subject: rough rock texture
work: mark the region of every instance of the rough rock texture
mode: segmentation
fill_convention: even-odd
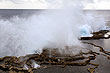
[[[91,33],[94,35],[91,37],[81,37],[80,40],[92,40],[105,39],[109,39],[110,38],[110,34],[106,34],[109,32],[110,32],[109,30],[102,30],[100,31]],[[109,35],[107,37],[104,35]]]
[[[93,43],[83,42],[85,44],[91,45],[95,47],[99,48],[99,52],[97,52],[90,50],[87,52],[80,52],[79,54],[75,55],[65,54],[61,54],[61,53],[56,50],[58,49],[54,49],[50,51],[49,49],[44,49],[42,53],[40,54],[32,54],[24,56],[17,57],[13,56],[8,56],[1,58],[0,59],[0,73],[36,73],[35,71],[38,69],[45,69],[51,67],[58,66],[62,68],[64,68],[68,66],[77,66],[75,67],[80,66],[82,67],[91,65],[91,67],[88,67],[87,71],[90,73],[94,73],[96,68],[98,68],[99,65],[91,62],[94,61],[97,57],[98,55],[102,55],[106,57],[108,59],[110,59],[110,52],[106,51],[104,48]],[[105,30],[103,31],[95,32],[93,33],[95,37],[95,35],[100,35],[102,36],[108,32],[110,31],[105,31]],[[35,67],[36,64],[37,66],[37,64],[41,66],[39,67]],[[98,36],[98,38],[102,38],[100,37]],[[50,53],[51,51],[51,55]]]

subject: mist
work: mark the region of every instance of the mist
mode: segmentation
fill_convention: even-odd
[[[90,14],[84,14],[83,9],[83,5],[80,0],[69,0],[71,1],[63,0],[55,0],[55,1],[51,3],[51,1],[47,1],[49,5],[50,8],[51,4],[55,4],[52,6],[57,8],[59,9],[51,10],[43,10],[38,13],[35,13],[35,12],[31,15],[24,17],[16,15],[9,18],[5,19],[2,17],[1,16],[0,23],[0,56],[20,56],[29,54],[33,54],[36,50],[39,53],[41,53],[44,48],[52,48],[65,49],[66,46],[68,46],[72,48],[73,50],[72,54],[73,53],[80,52],[81,49],[75,48],[76,46],[83,47],[83,46],[78,39],[80,38],[81,32],[81,27],[85,25],[86,23],[86,25],[91,27],[90,29],[88,28],[87,30],[89,34],[93,31],[97,31],[103,29],[102,25],[105,26],[104,21],[105,20],[100,17],[100,19],[96,21],[96,19]],[[96,24],[100,24],[100,20],[102,21],[100,26]],[[85,30],[86,27],[82,29],[83,30]],[[55,5],[58,4],[59,4],[59,6]],[[73,51],[75,50],[77,50],[78,51]]]

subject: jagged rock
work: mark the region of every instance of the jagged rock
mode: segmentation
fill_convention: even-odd
[[[83,42],[83,43],[92,45],[99,48],[99,50],[101,53],[100,53],[95,52],[91,50],[87,52],[83,53],[85,52],[80,52],[79,54],[70,56],[71,55],[63,55],[60,53],[56,51],[56,49],[51,50],[52,54],[51,55],[50,57],[49,52],[50,50],[48,49],[44,49],[42,53],[40,54],[32,54],[24,56],[17,57],[13,56],[8,56],[1,58],[0,59],[0,70],[4,72],[4,71],[10,73],[33,73],[33,70],[35,70],[38,68],[35,68],[33,64],[37,64],[40,65],[40,68],[45,68],[42,66],[47,66],[48,68],[48,65],[59,65],[64,67],[67,66],[83,66],[92,65],[96,67],[93,70],[92,68],[88,69],[89,72],[94,73],[95,69],[96,68],[100,65],[92,63],[90,62],[93,60],[95,60],[97,55],[102,55],[101,52],[105,56],[107,57],[108,55],[110,58],[110,52],[104,50],[104,48],[100,46],[96,45],[92,43]]]
[[[91,37],[81,37],[80,40],[90,40],[103,39],[109,39],[110,38],[110,34],[106,34],[110,32],[109,30],[101,30],[97,32],[93,32],[92,34],[94,35]]]

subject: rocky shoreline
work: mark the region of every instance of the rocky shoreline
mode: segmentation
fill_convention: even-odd
[[[43,69],[51,67],[58,66],[62,68],[65,68],[67,66],[86,66],[91,65],[91,67],[87,68],[87,71],[90,73],[95,73],[95,69],[97,69],[99,65],[99,64],[92,63],[92,61],[94,61],[97,57],[97,56],[101,55],[99,56],[105,56],[109,61],[110,57],[110,52],[105,50],[104,48],[93,43],[83,42],[82,43],[86,44],[99,48],[99,52],[96,52],[92,50],[90,50],[87,52],[80,52],[80,53],[76,55],[62,54],[57,51],[57,49],[50,50],[46,48],[46,50],[45,48],[41,54],[32,54],[24,56],[17,57],[13,56],[8,56],[1,58],[0,59],[0,73],[36,73],[35,71],[39,69]],[[81,37],[81,40],[91,40],[102,39],[106,39],[110,38],[109,31],[107,30],[102,30],[104,31],[95,32],[93,33],[93,37]],[[105,35],[108,35],[106,38]],[[52,53],[50,55],[49,51],[50,52]]]

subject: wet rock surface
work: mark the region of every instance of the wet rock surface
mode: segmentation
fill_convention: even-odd
[[[97,55],[102,55],[106,57],[108,58],[106,59],[109,59],[110,53],[106,51],[101,47],[95,45],[96,44],[86,43],[87,44],[93,45],[93,46],[98,47],[99,47],[99,51],[103,53],[103,54],[95,52],[94,52],[91,50],[85,53],[84,52],[80,52],[79,54],[72,56],[71,56],[67,54],[68,55],[63,55],[59,53],[56,54],[56,49],[51,51],[52,52],[51,56],[48,54],[49,50],[47,49],[44,50],[43,53],[39,54],[33,54],[20,57],[9,56],[2,58],[0,58],[0,68],[2,73],[4,72],[7,73],[5,72],[12,73],[33,73],[39,68],[34,68],[33,63],[34,62],[40,65],[39,69],[40,67],[40,69],[44,69],[52,67],[57,66],[61,68],[66,68],[67,65],[69,67],[74,66],[86,66],[90,65],[93,67],[89,67],[87,70],[89,71],[87,72],[94,73],[96,68],[98,68],[99,65],[91,62],[91,61],[96,59]],[[87,56],[84,56],[85,55]]]
[[[101,46],[96,44],[97,43],[86,42],[88,41],[83,41],[82,43],[93,46],[93,48],[98,49],[98,52],[93,50],[90,50],[86,52],[81,52],[78,54],[74,55],[66,54],[62,54],[56,49],[54,49],[50,51],[49,49],[44,49],[42,53],[40,54],[32,54],[24,56],[18,57],[12,56],[8,56],[1,58],[0,59],[0,73],[106,73],[110,73],[109,69],[108,68],[110,67],[110,66],[109,66],[110,60],[110,52],[106,49]],[[110,31],[102,31],[93,33],[94,35],[98,34],[103,33],[103,35],[109,32]],[[103,66],[107,69],[104,69],[104,70],[108,69],[108,71],[104,72],[102,68]],[[104,62],[102,61],[105,60]],[[103,65],[105,64],[107,65]],[[108,66],[107,64],[109,64]],[[50,53],[51,52],[51,55]],[[99,63],[100,62],[102,63]]]
[[[94,35],[91,37],[81,37],[80,40],[94,40],[105,39],[109,39],[110,38],[110,34],[108,34],[110,31],[108,30],[102,30],[100,31],[91,33]]]

